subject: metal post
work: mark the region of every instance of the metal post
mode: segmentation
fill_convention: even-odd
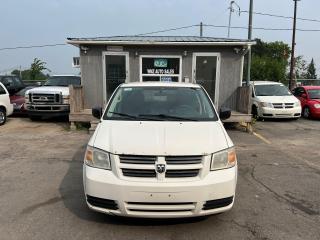
[[[249,18],[248,35],[248,39],[251,40],[252,40],[252,33],[253,11],[253,0],[250,0],[249,14]],[[247,62],[247,74],[246,85],[248,86],[250,82],[251,78],[251,62],[252,58],[251,53],[251,48],[249,48]]]
[[[228,36],[227,34],[228,38],[230,38],[230,35],[231,21],[233,9],[232,4],[233,6],[234,1],[232,1],[231,0],[229,9],[230,11],[229,16],[228,31]]]
[[[293,25],[292,42],[292,49],[291,56],[290,71],[289,88],[291,91],[295,86],[295,78],[294,80],[295,72],[294,74],[295,66],[295,48],[296,42],[295,44],[296,32],[296,28],[297,10],[297,1],[301,1],[299,0],[292,0],[295,2],[294,5],[294,16]]]
[[[203,37],[203,24],[204,23],[200,22],[200,37]]]

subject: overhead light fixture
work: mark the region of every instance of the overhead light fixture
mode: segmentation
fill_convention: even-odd
[[[80,46],[80,48],[86,55],[87,53],[87,52],[89,49],[89,47],[84,46]]]

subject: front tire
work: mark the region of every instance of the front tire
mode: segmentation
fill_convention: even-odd
[[[309,107],[305,107],[303,110],[302,114],[304,118],[309,119],[311,118],[311,114],[310,109]]]
[[[5,124],[5,123],[7,119],[6,113],[5,109],[1,108],[0,109],[0,126]]]
[[[257,120],[259,120],[259,118],[260,118],[258,114],[258,110],[256,106],[254,105],[253,104],[251,113],[253,118]]]

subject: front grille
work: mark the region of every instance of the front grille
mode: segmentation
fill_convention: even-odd
[[[184,212],[190,212],[194,210],[195,210],[195,203],[191,202],[126,202],[126,207],[128,211],[141,212],[145,212],[152,213],[150,212],[161,213]]]
[[[156,173],[155,170],[149,169],[122,169],[122,172],[124,176],[129,177],[135,177],[150,178],[154,178],[156,177]]]
[[[207,201],[203,206],[203,210],[209,210],[218,208],[225,207],[229,205],[233,202],[233,197],[229,197],[227,198],[219,199]]]
[[[120,163],[129,164],[155,164],[156,158],[155,156],[148,156],[130,155],[121,155],[119,156],[120,160]]]
[[[91,205],[97,207],[113,210],[117,210],[118,208],[118,207],[117,203],[113,200],[99,198],[87,195],[87,202]]]
[[[190,177],[194,177],[198,176],[199,172],[199,169],[187,169],[183,170],[178,169],[180,170],[167,170],[166,173],[166,178],[179,178]]]
[[[165,159],[167,164],[171,165],[184,164],[200,164],[202,161],[202,156],[167,156]]]
[[[44,94],[33,93],[29,95],[29,97],[32,103],[39,104],[56,104],[61,103],[61,98],[62,100],[61,94]]]
[[[158,156],[160,157],[150,155],[146,156],[142,155],[119,155],[119,168],[121,169],[123,177],[148,178],[158,178],[156,177],[165,178],[189,178],[198,176],[203,166],[202,164],[203,156],[199,155],[193,156],[164,156],[166,157]],[[166,165],[166,169],[165,173],[157,173],[156,168],[158,163],[164,164]]]
[[[283,104],[281,103],[273,103],[273,107],[276,109],[282,109],[283,108]]]
[[[285,109],[283,108],[287,109],[294,108],[294,103],[272,103],[273,107],[276,109]]]

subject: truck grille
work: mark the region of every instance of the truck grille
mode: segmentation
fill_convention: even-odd
[[[198,176],[203,166],[202,163],[204,157],[200,155],[194,156],[172,156],[160,157],[152,156],[130,155],[119,155],[119,166],[121,170],[123,176],[127,177],[144,178],[157,178],[158,174],[165,178],[189,178]],[[156,164],[158,163],[165,164],[166,171],[159,174],[156,170]]]
[[[294,103],[272,103],[273,107],[276,109],[285,109],[294,108]]]
[[[37,104],[57,104],[61,103],[61,98],[62,100],[61,94],[58,93],[54,94],[30,93],[29,95],[29,99],[32,103]]]

